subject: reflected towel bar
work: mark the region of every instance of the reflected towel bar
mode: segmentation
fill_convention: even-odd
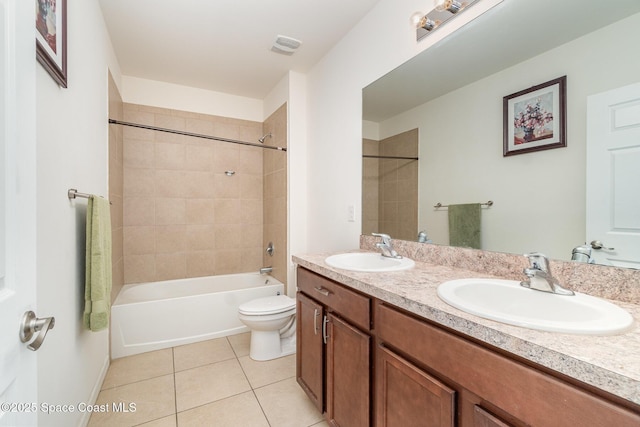
[[[489,200],[489,201],[484,203],[480,203],[480,205],[489,207],[493,205],[494,203],[493,201]],[[447,207],[450,205],[442,205],[439,201],[437,204],[432,207],[436,208]]]
[[[76,189],[69,189],[67,195],[68,195],[68,199],[71,200],[79,197],[81,198],[85,198],[90,199],[93,195],[85,193],[78,192],[78,190]],[[112,201],[108,203],[112,204]]]

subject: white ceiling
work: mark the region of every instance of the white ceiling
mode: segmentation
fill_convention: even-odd
[[[323,57],[380,0],[146,0],[99,0],[116,55],[123,75],[166,82],[259,99],[263,99],[290,70],[305,73]],[[301,40],[303,45],[291,56],[271,52],[271,47],[278,34]]]

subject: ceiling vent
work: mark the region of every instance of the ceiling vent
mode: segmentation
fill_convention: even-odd
[[[301,46],[302,42],[293,38],[285,36],[278,35],[275,40],[271,48],[271,50],[277,53],[288,55],[291,55]]]

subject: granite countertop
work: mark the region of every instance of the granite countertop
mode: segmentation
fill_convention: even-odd
[[[629,311],[636,321],[634,327],[630,332],[609,336],[588,336],[539,331],[509,325],[485,319],[466,313],[443,302],[437,295],[437,285],[449,280],[474,277],[496,277],[472,271],[417,261],[414,269],[394,272],[376,273],[365,273],[332,268],[323,261],[332,253],[293,256],[293,261],[301,266],[352,288],[481,341],[603,390],[634,403],[640,405],[640,311],[640,305],[617,301],[612,302]]]

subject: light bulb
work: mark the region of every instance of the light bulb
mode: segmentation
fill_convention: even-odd
[[[461,3],[455,0],[434,0],[434,6],[435,10],[440,11],[448,11],[453,14],[459,12],[462,7]]]
[[[412,27],[416,28],[420,28],[420,23],[425,15],[425,14],[419,11],[416,11],[411,15],[410,20]]]

